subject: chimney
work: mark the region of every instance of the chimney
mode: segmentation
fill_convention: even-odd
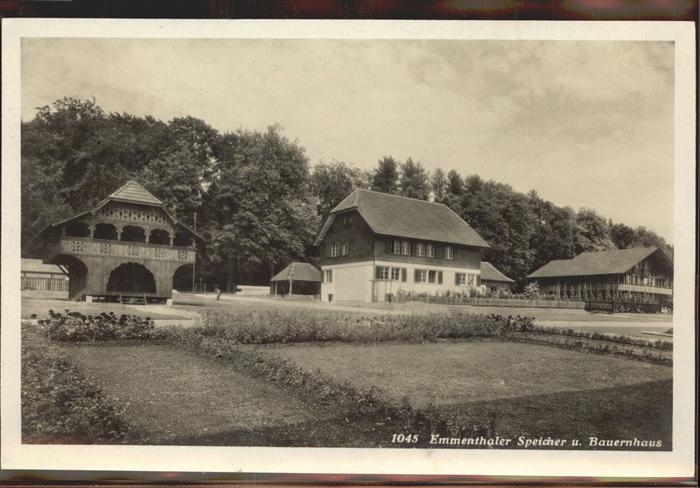
[[[432,191],[431,191],[428,196],[428,198],[429,202],[434,203],[435,199],[435,193]]]

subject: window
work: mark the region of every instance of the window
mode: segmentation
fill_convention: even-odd
[[[425,253],[427,257],[435,258],[435,248],[433,244],[426,244],[425,247]]]
[[[464,286],[466,283],[466,274],[464,273],[455,273],[455,285],[460,286]]]
[[[414,270],[414,281],[417,283],[423,283],[427,281],[427,274],[428,274],[427,270],[421,270],[418,269]]]
[[[407,272],[406,268],[401,268],[401,280],[402,282],[406,282],[407,280]]]
[[[343,217],[342,221],[343,225],[351,225],[352,223],[352,217],[351,215],[347,215]]]
[[[393,253],[396,254],[400,254],[401,252],[401,241],[399,240],[394,240],[393,243]]]
[[[331,243],[329,247],[329,253],[330,257],[337,257],[338,255],[338,244],[336,243]]]
[[[324,273],[324,282],[327,283],[332,283],[333,277],[333,270],[325,270]]]
[[[390,268],[386,266],[377,266],[376,269],[376,279],[386,280],[389,279],[390,272]]]
[[[416,243],[414,247],[415,249],[415,255],[418,256],[424,256],[425,254],[425,245],[422,243]]]
[[[436,282],[436,278],[437,272],[433,270],[429,270],[431,271],[428,271],[428,282],[430,283],[434,283]]]
[[[394,280],[398,281],[400,279],[401,269],[402,268],[391,268],[391,279]]]
[[[453,248],[450,246],[445,246],[444,250],[446,259],[453,260],[454,258]]]
[[[393,240],[391,239],[387,239],[385,242],[385,252],[389,254],[393,253]]]
[[[349,241],[343,241],[341,244],[341,255],[343,256],[347,256],[349,253]]]
[[[411,248],[410,241],[404,240],[402,241],[401,242],[401,254],[406,255],[410,255],[411,253]]]

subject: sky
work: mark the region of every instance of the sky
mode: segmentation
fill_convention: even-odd
[[[228,40],[142,39],[23,39],[22,44],[22,119],[31,120],[39,108],[65,96],[94,99],[105,111],[154,116],[165,121],[187,114],[202,119],[221,132],[243,129],[260,130],[278,123],[286,136],[303,146],[311,164],[336,160],[371,170],[382,156],[390,155],[401,161],[411,157],[431,170],[438,167],[505,183],[520,191],[536,190],[540,196],[560,206],[590,207],[616,222],[650,228],[673,243],[673,217],[674,81],[673,44],[669,42],[409,40]]]

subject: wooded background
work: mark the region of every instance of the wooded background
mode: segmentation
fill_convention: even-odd
[[[181,117],[165,122],[149,116],[142,117],[124,113],[106,113],[92,100],[65,98],[38,109],[35,118],[22,124],[21,155],[22,257],[32,257],[32,244],[37,233],[46,225],[92,207],[129,179],[138,180],[187,225],[194,226],[209,241],[197,270],[197,280],[225,287],[230,284],[268,284],[271,276],[293,260],[315,261],[319,251],[311,246],[322,221],[333,207],[357,187],[423,199],[433,190],[437,202],[445,203],[468,223],[493,247],[482,256],[517,282],[517,288],[522,288],[527,274],[551,260],[571,258],[579,252],[641,246],[659,246],[673,259],[673,249],[662,237],[647,229],[614,222],[588,208],[561,207],[539,197],[535,189],[525,194],[513,190],[511,186],[446,168],[428,172],[418,160],[398,161],[388,155],[381,157],[372,171],[363,171],[344,161],[321,161],[311,164],[300,141],[290,141],[279,126],[271,126],[263,133],[242,129],[222,134],[197,117]],[[464,161],[462,169],[469,169],[469,161]]]

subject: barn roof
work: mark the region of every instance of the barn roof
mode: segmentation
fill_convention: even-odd
[[[39,259],[35,259],[21,258],[21,272],[42,273],[46,273],[63,274],[63,272],[57,265],[51,264],[45,264]]]
[[[271,281],[287,281],[291,280],[296,281],[321,282],[321,272],[311,264],[299,262],[292,262],[286,267],[272,278]]]
[[[376,234],[417,239],[486,248],[491,246],[466,222],[448,207],[443,204],[361,189],[357,189],[336,206],[322,228],[316,240],[316,246],[323,239],[335,215],[345,211],[356,210]]]
[[[489,281],[510,283],[514,283],[514,280],[506,276],[498,270],[498,269],[488,262],[482,260],[480,269],[481,275],[481,281]]]
[[[672,267],[669,260],[658,247],[638,247],[640,248],[620,249],[603,251],[585,252],[578,255],[572,259],[564,260],[553,260],[546,264],[529,275],[528,278],[541,278],[550,277],[604,275],[625,273],[637,264],[651,255],[657,252],[668,265]]]

